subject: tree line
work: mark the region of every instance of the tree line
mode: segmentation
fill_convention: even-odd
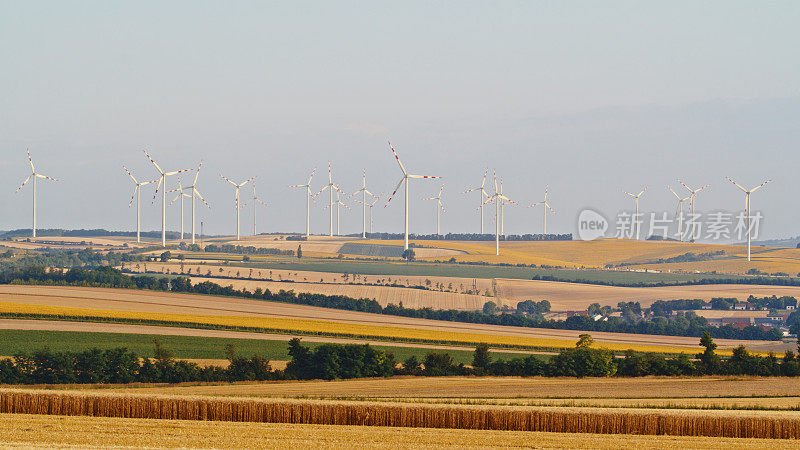
[[[247,357],[238,355],[233,345],[226,346],[227,367],[215,366],[201,367],[194,363],[175,359],[173,352],[163,346],[158,339],[154,339],[154,357],[139,358],[135,353],[125,348],[99,349],[95,348],[78,352],[54,352],[44,349],[28,353],[17,353],[10,359],[0,360],[0,384],[57,384],[132,383],[229,382],[240,381],[375,378],[396,375],[429,376],[471,375],[480,376],[605,377],[732,375],[776,376],[800,377],[800,360],[789,350],[780,359],[772,354],[765,357],[750,354],[744,346],[734,349],[730,357],[724,359],[715,353],[717,346],[708,333],[703,333],[700,342],[703,351],[691,357],[685,353],[669,358],[657,353],[644,353],[628,350],[623,357],[615,357],[611,351],[593,347],[594,342],[589,334],[581,334],[574,348],[565,349],[548,359],[534,355],[506,360],[493,360],[488,344],[477,344],[471,366],[455,363],[448,352],[428,352],[421,361],[412,355],[400,364],[396,363],[393,354],[366,344],[325,344],[312,348],[303,345],[298,337],[288,342],[288,352],[291,358],[285,370],[273,370],[268,359],[258,355]]]

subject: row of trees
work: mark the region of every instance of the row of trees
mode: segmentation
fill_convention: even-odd
[[[119,288],[132,288],[193,293],[223,296],[260,299],[264,300],[390,315],[456,322],[557,329],[683,336],[700,336],[704,330],[716,338],[764,340],[781,340],[783,335],[777,329],[765,330],[760,327],[750,326],[740,329],[727,325],[720,327],[709,326],[707,320],[692,313],[680,313],[674,317],[656,317],[652,321],[646,320],[631,322],[618,317],[611,317],[604,321],[597,321],[585,316],[573,316],[563,320],[546,320],[537,315],[529,317],[518,314],[487,314],[481,311],[438,310],[429,308],[406,308],[401,305],[390,304],[383,308],[375,299],[356,299],[348,296],[299,293],[282,290],[276,293],[258,288],[251,292],[245,289],[238,290],[230,286],[224,286],[208,281],[193,285],[187,277],[159,278],[144,275],[130,277],[111,267],[102,267],[95,269],[74,268],[66,272],[47,270],[43,267],[30,266],[23,269],[0,270],[0,283],[27,283],[62,284]]]
[[[469,375],[492,376],[597,377],[635,377],[652,375],[671,376],[723,375],[800,376],[800,361],[791,350],[779,358],[771,354],[765,357],[752,355],[742,346],[735,349],[731,357],[722,360],[715,352],[717,347],[708,333],[704,333],[700,341],[703,351],[692,358],[685,354],[669,358],[657,353],[639,353],[629,349],[621,359],[608,350],[593,348],[593,340],[589,334],[581,334],[574,348],[565,349],[549,359],[534,355],[506,360],[493,360],[487,344],[479,344],[474,351],[472,365],[456,364],[449,353],[429,351],[421,361],[412,355],[401,364],[396,363],[392,354],[368,345],[348,344],[324,344],[312,349],[303,345],[298,337],[289,341],[288,350],[291,360],[284,371],[272,369],[267,359],[257,355],[250,357],[239,356],[231,344],[225,350],[230,364],[225,368],[217,366],[200,367],[196,364],[175,359],[174,354],[155,339],[154,358],[140,358],[127,348],[93,349],[80,352],[52,352],[46,349],[27,354],[19,353],[0,362],[0,384],[132,383],[172,383],[196,381],[227,381],[301,379],[323,379],[328,380],[402,375],[425,376]]]

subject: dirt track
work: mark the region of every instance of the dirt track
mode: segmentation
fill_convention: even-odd
[[[0,289],[0,301],[29,304],[159,313],[193,314],[223,316],[280,317],[323,320],[345,323],[416,328],[431,330],[565,340],[577,340],[580,331],[501,326],[439,321],[374,314],[254,300],[159,292],[92,288],[2,285]],[[637,345],[654,345],[698,348],[698,339],[691,337],[682,337],[593,332],[592,335],[597,342]],[[716,340],[720,348],[733,348],[743,343],[753,350],[783,352],[783,342],[756,341]]]

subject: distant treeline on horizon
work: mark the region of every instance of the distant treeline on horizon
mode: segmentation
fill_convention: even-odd
[[[106,237],[113,236],[136,237],[136,231],[111,231],[103,229],[80,229],[76,230],[58,229],[37,229],[37,237]],[[463,233],[448,233],[443,235],[430,235],[410,234],[408,238],[420,240],[484,241],[495,241],[495,234]],[[573,236],[570,232],[566,234],[529,234],[500,236],[500,241],[566,241],[573,240]],[[367,238],[382,240],[395,240],[404,239],[404,233],[367,233]],[[16,229],[7,231],[0,230],[0,237],[30,237],[32,229]],[[161,239],[161,230],[154,231],[140,231],[141,238]],[[296,235],[301,237],[302,233],[284,232],[267,232],[258,234],[261,236],[286,235],[292,236]],[[179,239],[181,234],[177,231],[166,231],[166,239]],[[361,233],[350,233],[342,236],[346,237],[361,238]],[[212,238],[223,237],[227,235],[204,235],[203,238]],[[190,233],[186,232],[185,236]]]

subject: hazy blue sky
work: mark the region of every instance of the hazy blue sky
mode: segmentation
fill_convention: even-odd
[[[157,2],[30,2],[0,0],[0,229],[30,227],[30,189],[13,194],[28,172],[25,150],[29,146],[40,171],[63,181],[39,184],[39,227],[134,229],[135,210],[127,206],[133,187],[121,167],[124,163],[143,179],[156,175],[141,151],[146,147],[165,169],[193,167],[201,157],[205,162],[198,186],[214,209],[199,211],[210,233],[231,233],[234,228],[233,190],[220,180],[219,173],[238,180],[258,174],[257,187],[270,206],[259,213],[260,232],[304,228],[304,194],[285,186],[303,182],[314,165],[319,167],[314,188],[321,188],[328,159],[332,160],[335,179],[348,193],[357,190],[364,167],[372,192],[392,192],[400,173],[385,142],[390,138],[411,172],[445,176],[445,231],[477,231],[476,198],[460,192],[479,182],[487,166],[504,176],[506,194],[524,205],[506,209],[507,233],[540,232],[542,211],[526,208],[550,184],[551,202],[558,214],[549,221],[550,232],[572,232],[578,209],[590,205],[610,215],[633,205],[621,191],[651,186],[640,202],[643,210],[675,210],[667,185],[679,177],[691,184],[713,183],[698,199],[698,209],[740,209],[744,196],[724,179],[727,174],[749,185],[771,178],[776,181],[752,197],[753,208],[764,211],[764,238],[800,234],[796,169],[800,160],[800,2],[639,2]],[[438,191],[437,182],[412,183],[412,232],[434,231],[434,203],[418,201]],[[401,231],[402,201],[376,210],[376,230]],[[160,207],[151,205],[152,189],[145,189],[144,229],[160,229]],[[327,215],[319,201],[312,211],[312,232],[327,232]],[[343,214],[343,232],[360,232],[360,210]],[[178,228],[178,210],[168,212],[169,229]],[[242,214],[243,224],[253,223],[250,209]]]

